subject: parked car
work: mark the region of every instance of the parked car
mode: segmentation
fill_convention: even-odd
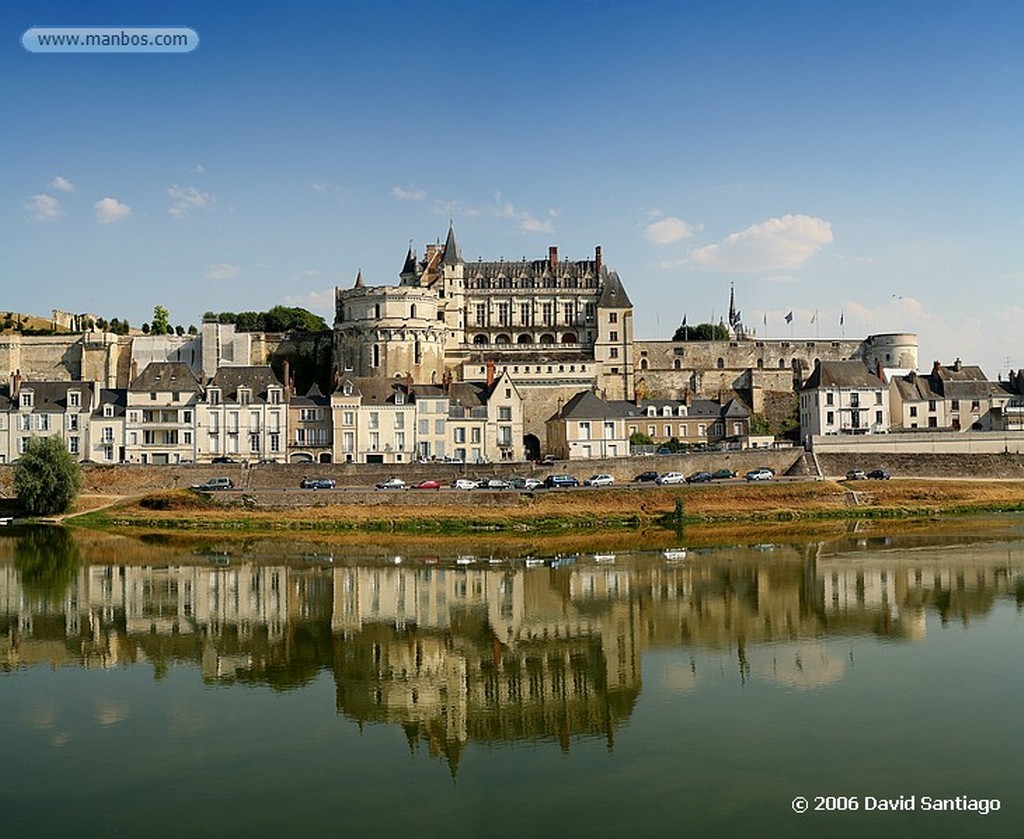
[[[305,489],[334,489],[336,485],[335,480],[327,478],[303,478],[300,484],[300,488]]]
[[[759,468],[747,472],[745,475],[745,480],[749,482],[760,481],[771,481],[774,477],[774,473],[772,470],[765,468]]]
[[[580,483],[578,479],[572,476],[566,475],[549,475],[544,482],[545,487],[550,488],[563,488],[578,487]]]
[[[458,490],[471,490],[476,488],[477,482],[473,480],[465,478],[459,478],[454,481],[451,488]]]
[[[686,478],[686,483],[701,483],[710,482],[712,479],[712,473],[705,471],[699,471],[692,474]]]
[[[608,474],[602,474],[604,473],[594,475],[584,481],[584,485],[598,487],[609,486],[614,483],[614,477]]]
[[[528,490],[532,490],[537,488],[543,486],[543,481],[531,477],[529,478],[516,476],[509,480],[513,489]]]
[[[396,477],[391,477],[376,484],[376,489],[387,490],[401,490],[405,489],[406,485],[405,481]]]
[[[737,478],[737,472],[734,470],[722,468],[724,469],[719,469],[712,473],[712,480],[718,480]]]
[[[232,464],[236,462],[235,460],[229,457],[225,456],[219,456],[212,459],[211,463],[216,464]]]
[[[479,488],[493,490],[506,490],[512,488],[512,483],[508,480],[500,478],[492,478],[490,479],[485,479],[479,482],[478,483]]]
[[[867,478],[875,480],[887,480],[891,479],[891,473],[883,469],[875,469],[867,473]]]
[[[646,471],[641,473],[634,478],[634,482],[639,483],[656,482],[659,475],[657,471]]]
[[[234,487],[234,483],[230,478],[224,477],[214,477],[200,484],[193,485],[191,489],[199,491],[214,491],[229,490]]]
[[[846,480],[850,481],[863,480],[867,480],[867,475],[863,469],[855,469],[847,472],[846,476]]]
[[[679,472],[668,472],[656,478],[656,483],[659,485],[667,485],[682,484],[686,483],[686,476]]]
[[[413,489],[427,489],[440,490],[441,486],[441,482],[434,479],[426,479],[417,483],[412,486]]]
[[[551,465],[555,463],[556,459],[554,455],[550,454],[546,454],[541,461],[542,465]]]

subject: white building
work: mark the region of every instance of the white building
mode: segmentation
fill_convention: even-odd
[[[812,436],[846,434],[853,435],[888,433],[890,429],[890,399],[889,388],[859,361],[824,361],[818,363],[800,393],[799,408],[802,440],[809,447]]]
[[[229,366],[219,368],[196,404],[196,461],[207,462],[219,457],[252,461],[287,462],[288,407],[284,399],[285,388],[269,366]]]

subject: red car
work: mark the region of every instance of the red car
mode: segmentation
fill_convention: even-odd
[[[429,489],[440,490],[441,486],[441,482],[437,480],[427,479],[417,483],[412,486],[413,489]]]

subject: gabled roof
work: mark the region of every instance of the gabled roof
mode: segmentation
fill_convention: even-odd
[[[933,389],[948,398],[969,399],[973,400],[1005,395],[1006,389],[999,383],[994,383],[989,381],[979,365],[961,365],[958,361],[957,365],[949,366],[936,365],[931,376]]]
[[[150,362],[130,385],[129,390],[137,392],[156,391],[178,391],[201,392],[201,385],[187,364],[180,362]]]
[[[883,387],[881,380],[874,376],[861,361],[821,361],[807,379],[802,390],[814,390],[820,388],[841,387],[845,388],[878,389]]]
[[[415,400],[415,386],[410,396],[405,380],[385,379],[374,377],[350,377],[346,376],[340,380],[335,393],[343,394],[346,383],[351,384],[352,388],[352,395],[361,397],[361,405],[387,405],[412,404]]]
[[[259,401],[267,401],[269,388],[283,389],[283,385],[273,372],[268,364],[258,366],[227,366],[219,368],[207,386],[222,389],[223,401],[229,402],[236,401],[239,389],[245,388],[250,391],[253,399]]]
[[[932,387],[930,377],[912,373],[908,375],[891,379],[901,399],[906,402],[923,402],[943,398],[941,394],[935,392]]]
[[[603,270],[603,287],[598,303],[598,308],[631,308],[632,304],[621,282],[617,272]]]
[[[417,263],[415,255],[411,245],[410,245],[406,256],[401,275],[415,275],[417,272]]]

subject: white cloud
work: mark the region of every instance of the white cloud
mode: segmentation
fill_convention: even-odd
[[[240,267],[230,263],[224,262],[209,265],[205,276],[206,279],[218,281],[231,279],[237,276],[241,271]]]
[[[211,210],[215,202],[215,198],[209,193],[200,191],[194,187],[181,187],[173,184],[167,191],[173,205],[167,211],[176,218],[186,218],[193,210],[202,209]]]
[[[786,215],[780,218],[772,218],[726,237],[722,242],[695,249],[690,254],[691,261],[710,270],[737,272],[762,272],[799,267],[833,239],[831,225],[825,220],[804,215]]]
[[[314,291],[301,295],[287,295],[284,301],[286,305],[302,307],[325,318],[330,322],[334,315],[335,295],[335,289],[331,287],[320,291]]]
[[[74,184],[62,176],[58,175],[53,178],[50,184],[53,188],[66,192],[74,192],[76,188]]]
[[[323,193],[329,190],[331,186],[330,184],[326,182],[315,181],[310,184],[314,191],[318,193]]]
[[[694,232],[693,226],[681,219],[669,216],[648,224],[645,229],[645,237],[650,241],[658,245],[668,245],[692,236]]]
[[[301,272],[302,276],[308,277],[312,277],[320,275],[320,271],[315,269],[308,269]]]
[[[205,168],[201,163],[196,163],[194,167],[194,172],[200,174],[205,172]]]
[[[400,200],[411,201],[421,201],[427,198],[427,193],[423,190],[411,185],[407,188],[395,186],[391,189],[391,194]]]
[[[132,211],[130,206],[111,197],[106,197],[96,202],[93,205],[96,211],[96,221],[101,224],[113,224],[125,218],[130,215]]]
[[[38,194],[33,196],[24,206],[33,220],[46,222],[55,221],[65,213],[58,199],[46,194]]]

